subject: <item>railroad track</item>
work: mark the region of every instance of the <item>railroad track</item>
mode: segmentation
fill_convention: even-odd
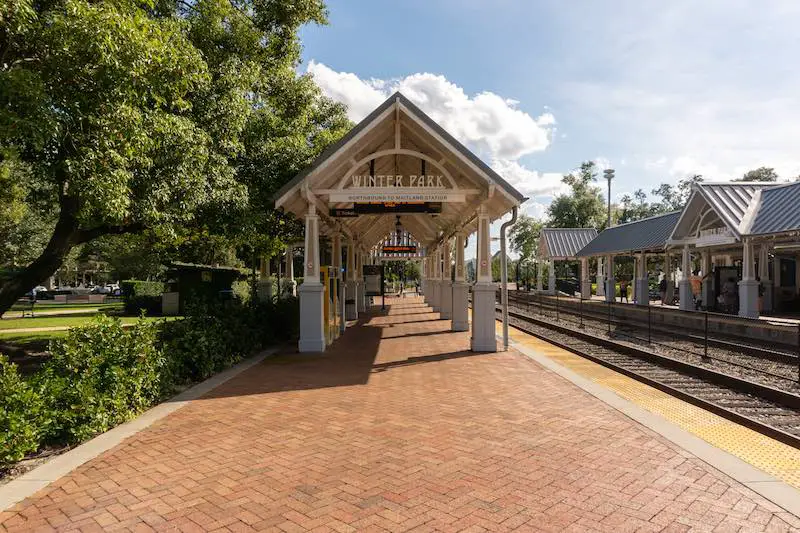
[[[800,360],[795,353],[799,347],[779,345],[780,349],[754,346],[750,344],[745,344],[737,340],[726,340],[718,338],[709,337],[707,342],[710,347],[748,355],[757,358],[782,363],[797,365]],[[650,328],[653,334],[665,336],[702,344],[705,340],[704,336],[700,334],[676,331],[675,328],[668,329],[654,323]],[[522,304],[525,308],[531,305],[555,313],[557,307],[551,302],[543,303],[529,299],[526,294],[519,295],[509,292],[509,304]],[[637,328],[646,330],[648,326],[646,321],[628,318],[624,321],[613,322],[617,328],[623,328],[622,333],[629,330],[633,331]],[[582,311],[583,319],[587,321],[591,320],[605,325],[607,321],[607,312],[589,308]],[[558,313],[578,317],[580,313],[573,305],[558,306]],[[661,342],[670,342],[669,340],[661,338]],[[683,349],[677,345],[675,349]],[[721,335],[717,331],[714,335]],[[634,338],[641,338],[634,335]]]
[[[755,382],[674,359],[571,328],[509,310],[509,321],[511,325],[536,337],[693,404],[787,444],[800,449],[800,396]]]

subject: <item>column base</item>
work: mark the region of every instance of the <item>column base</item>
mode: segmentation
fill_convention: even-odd
[[[692,291],[691,282],[687,279],[683,279],[679,281],[679,295],[680,301],[679,306],[680,310],[689,311],[695,310],[694,300]]]
[[[429,282],[430,290],[430,297],[429,304],[434,312],[440,312],[440,297],[439,282],[436,280],[432,280]]]
[[[323,284],[313,284],[303,283],[298,289],[300,300],[300,339],[297,347],[301,353],[312,352],[324,352],[326,347],[323,322],[324,308],[323,304],[324,288]]]
[[[701,306],[707,310],[713,309],[715,307],[713,286],[710,278],[709,278],[702,282],[701,293]]]
[[[355,281],[347,281],[345,285],[345,318],[348,320],[358,320],[357,297],[357,285]]]
[[[497,352],[497,343],[495,329],[496,314],[495,313],[495,297],[497,284],[485,282],[477,283],[473,286],[473,312],[471,346],[471,350],[477,352]]]
[[[599,296],[605,296],[605,292],[604,279],[602,276],[597,276],[596,281],[596,295]]]
[[[650,302],[649,301],[649,279],[638,279],[635,281],[636,285],[636,304],[640,306],[648,306]]]
[[[750,318],[759,318],[758,302],[759,282],[755,280],[743,280],[739,282],[739,316]]]
[[[451,331],[469,331],[468,307],[469,293],[469,285],[464,282],[452,282],[452,304]]]
[[[605,301],[610,302],[614,302],[616,299],[616,279],[610,279],[605,282],[606,283],[604,297],[605,295]]]
[[[550,277],[548,280],[548,289],[547,293],[553,295],[555,295],[557,290],[556,285],[556,281],[555,277]]]
[[[773,308],[773,284],[771,280],[762,281],[763,291],[764,293],[762,297],[762,313],[772,312]]]
[[[443,319],[448,320],[452,318],[453,299],[452,296],[452,282],[448,281],[443,281],[439,283],[440,299],[440,318]]]
[[[589,279],[585,279],[581,281],[580,292],[582,299],[591,299],[591,285]]]
[[[672,305],[674,302],[674,292],[675,288],[674,281],[667,281],[666,286],[666,294],[663,302],[661,303],[668,305]]]
[[[367,303],[367,298],[364,293],[364,282],[360,281],[356,281],[356,290],[355,297],[357,308],[358,313],[366,312],[368,306]]]

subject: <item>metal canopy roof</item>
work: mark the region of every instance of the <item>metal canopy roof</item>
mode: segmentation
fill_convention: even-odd
[[[577,258],[577,253],[598,235],[596,228],[543,228],[541,234],[539,242],[539,254],[541,257],[559,260],[570,260]]]
[[[350,176],[361,175],[413,176],[421,173],[422,163],[433,173],[443,176],[449,190],[464,195],[465,201],[443,202],[441,213],[401,214],[402,224],[420,243],[432,248],[443,239],[460,230],[473,232],[477,224],[475,212],[483,204],[492,220],[498,218],[525,201],[525,197],[400,93],[395,93],[338,141],[326,149],[311,165],[279,190],[273,197],[276,206],[301,217],[307,212],[309,203],[313,203],[322,222],[320,229],[322,233],[340,232],[353,237],[363,249],[369,249],[393,229],[396,215],[364,214],[354,218],[334,218],[329,216],[329,207],[348,208],[352,203],[330,201],[352,184]],[[370,160],[375,167],[370,170]]]
[[[747,234],[752,235],[782,233],[794,231],[800,231],[800,182],[794,182],[789,184],[762,189],[759,200],[759,205],[755,208],[752,223],[748,229]]]
[[[693,244],[702,232],[714,228],[725,227],[729,232],[728,240],[719,242],[729,244],[740,240],[744,236],[768,235],[800,231],[800,183],[779,184],[767,182],[736,182],[732,183],[698,183],[693,186],[693,191],[670,237],[672,244]]]
[[[616,226],[606,229],[577,253],[577,257],[585,257],[653,251],[663,251],[676,223],[681,215],[680,211],[672,212]]]

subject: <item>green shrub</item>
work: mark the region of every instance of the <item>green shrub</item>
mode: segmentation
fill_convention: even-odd
[[[164,284],[159,281],[125,280],[120,283],[125,309],[125,313],[131,315],[139,315],[143,310],[149,315],[156,315],[161,313],[161,295],[164,289]]]
[[[40,444],[43,433],[47,427],[44,402],[40,394],[28,383],[22,379],[17,370],[17,365],[10,363],[4,355],[0,354],[0,468],[20,460],[26,455],[37,450]]]
[[[51,343],[52,358],[33,376],[26,380],[19,376],[15,366],[0,356],[0,466],[16,461],[46,444],[63,444],[80,442],[131,418],[173,392],[176,387],[204,379],[230,366],[268,344],[293,338],[299,330],[299,306],[296,297],[247,306],[231,301],[223,305],[190,307],[185,319],[168,322],[139,322],[130,328],[123,328],[120,319],[98,315],[91,324],[71,329],[66,336]]]
[[[70,330],[66,336],[51,342],[51,358],[37,377],[55,418],[47,436],[48,440],[78,442],[110,428],[135,416],[158,400],[162,389],[161,375],[164,359],[156,344],[157,323],[141,321],[131,328],[123,328],[119,319],[98,315],[91,324]]]

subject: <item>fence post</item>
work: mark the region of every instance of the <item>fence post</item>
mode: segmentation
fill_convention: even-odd
[[[608,301],[608,334],[610,337],[611,333],[611,324],[612,306],[611,308],[612,302]]]
[[[579,307],[579,312],[580,322],[579,326],[582,330],[584,326],[583,323],[583,299],[582,295],[581,295]]]
[[[800,381],[800,323],[798,323],[797,334],[797,346],[798,366],[798,381]]]
[[[652,337],[651,333],[652,329],[651,324],[651,312],[652,306],[648,305],[648,344],[652,344]]]
[[[707,310],[705,313],[704,337],[704,354],[703,359],[706,360],[708,359],[708,333],[709,329],[708,318],[709,314]]]
[[[544,317],[543,304],[543,296],[540,292],[540,294],[538,294],[540,307],[540,314],[543,318]]]

